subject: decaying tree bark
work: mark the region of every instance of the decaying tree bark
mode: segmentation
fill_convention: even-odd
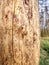
[[[38,5],[38,0],[0,0],[0,65],[39,65],[39,59],[40,45],[40,38],[39,40],[40,36],[39,23]]]

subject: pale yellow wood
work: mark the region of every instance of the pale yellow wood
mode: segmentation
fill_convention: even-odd
[[[40,32],[39,28],[40,30],[39,24],[39,20],[38,5],[38,0],[1,0],[0,3],[0,65],[39,65],[39,57],[40,53],[39,55],[40,49]]]
[[[34,5],[33,10],[33,18],[34,22],[33,23],[33,39],[34,43],[33,41],[34,47],[33,54],[34,58],[33,56],[34,60],[34,65],[39,65],[39,60],[40,52],[39,54],[40,50],[40,28],[39,15],[38,4],[38,0],[34,0],[33,5]]]
[[[15,5],[15,6],[14,10],[15,8],[14,12],[14,16],[13,29],[13,42],[14,54],[14,58],[15,62],[14,65],[38,65],[39,63],[39,50],[40,46],[39,35],[39,20],[38,7],[38,1],[34,0],[33,1],[31,0],[18,0],[13,2],[16,2],[14,3]]]

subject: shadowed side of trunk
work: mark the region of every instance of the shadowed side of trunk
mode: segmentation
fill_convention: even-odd
[[[12,15],[13,11],[12,8],[13,10],[13,5],[12,0],[0,0],[0,65],[13,65],[13,59],[12,55],[13,57],[12,48],[12,17],[13,19]]]

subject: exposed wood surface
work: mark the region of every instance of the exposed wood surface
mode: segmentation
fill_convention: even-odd
[[[0,65],[38,65],[39,63],[39,57],[40,53],[39,55],[40,47],[40,40],[39,42],[40,38],[40,34],[39,25],[39,21],[38,6],[38,1],[36,0],[0,0]]]

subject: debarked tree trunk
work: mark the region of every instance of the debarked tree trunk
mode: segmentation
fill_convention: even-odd
[[[38,0],[0,0],[0,65],[39,65],[39,61],[40,49],[40,32],[39,19],[38,4]]]

